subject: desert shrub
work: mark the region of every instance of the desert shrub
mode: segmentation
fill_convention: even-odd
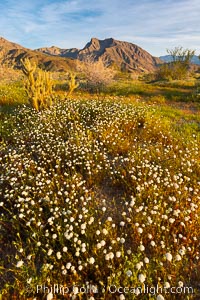
[[[168,54],[170,55],[171,61],[171,62],[161,65],[157,73],[157,76],[158,80],[163,79],[172,80],[170,79],[179,80],[185,79],[189,75],[190,71],[189,67],[191,60],[195,53],[195,50],[187,49],[182,49],[184,48],[179,46],[172,49],[167,49]]]
[[[158,69],[155,75],[156,80],[170,80],[174,79],[172,77],[172,71],[170,67],[166,62],[165,64],[161,65]]]
[[[155,75],[157,81],[158,80],[169,80],[167,81],[176,80],[181,80],[186,79],[189,73],[188,66],[186,65],[182,62],[176,61],[178,62],[164,63],[164,64],[160,66]]]
[[[85,86],[89,91],[98,93],[102,92],[104,88],[112,82],[116,73],[116,71],[114,68],[105,66],[102,60],[99,60],[95,62],[86,61],[88,62],[81,63],[77,66],[77,70],[82,73],[84,74]]]

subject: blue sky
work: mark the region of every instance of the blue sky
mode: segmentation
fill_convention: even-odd
[[[176,46],[181,46],[196,50],[196,54],[200,55],[200,0],[62,0],[55,1],[51,0],[0,0],[0,36],[29,48],[34,49],[41,47],[54,45],[63,48],[73,48],[71,47],[83,48],[88,41],[93,37],[101,39],[112,37],[119,40],[131,42],[138,45],[149,52],[153,55],[158,56],[166,54],[166,48],[172,48]]]

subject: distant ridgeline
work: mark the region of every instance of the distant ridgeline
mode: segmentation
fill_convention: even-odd
[[[163,61],[169,63],[167,62],[172,62],[173,60],[172,56],[170,55],[167,55],[163,56],[158,57]],[[191,63],[200,65],[200,60],[198,56],[196,55],[195,54],[191,60]]]
[[[0,63],[13,68],[19,68],[21,59],[27,58],[35,60],[39,66],[51,71],[67,71],[76,67],[76,60],[93,62],[101,59],[105,66],[116,66],[119,70],[139,74],[152,72],[163,62],[158,58],[153,56],[143,49],[136,45],[128,42],[120,41],[110,38],[104,40],[100,40],[96,38],[92,38],[83,49],[78,49],[74,48],[68,49],[62,49],[55,46],[42,48],[34,50],[31,50],[12,42],[8,41],[4,38],[0,38]]]

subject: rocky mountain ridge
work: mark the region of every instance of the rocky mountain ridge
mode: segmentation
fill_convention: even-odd
[[[119,70],[132,72],[141,73],[151,72],[155,70],[158,65],[163,62],[158,58],[154,57],[146,51],[140,47],[134,44],[128,42],[120,41],[116,40],[112,38],[108,38],[103,40],[100,40],[96,38],[92,38],[85,46],[83,49],[72,48],[70,49],[62,49],[54,46],[36,49],[38,51],[50,55],[70,58],[77,59],[81,61],[87,61],[94,62],[101,58],[106,66],[114,65],[121,69]]]
[[[20,45],[9,41],[1,37],[0,38],[0,66],[3,66],[14,69],[20,69],[21,67],[21,59],[28,58],[34,60],[39,66],[40,67],[49,71],[60,71],[60,72],[75,68],[75,63],[73,59],[53,56],[48,55],[35,50],[32,50],[24,47]]]
[[[76,60],[79,60],[83,62],[88,61],[92,63],[100,59],[103,61],[105,66],[115,66],[120,70],[137,74],[153,72],[162,61],[158,58],[154,57],[146,51],[138,46],[129,42],[119,41],[112,38],[101,40],[93,38],[87,43],[83,49],[72,48],[70,49],[62,49],[56,46],[40,48],[33,50],[29,49],[0,37],[0,65],[4,65],[16,69],[21,67],[21,59],[27,57],[36,61],[41,68],[52,71],[67,71],[70,69],[74,69],[76,64]]]

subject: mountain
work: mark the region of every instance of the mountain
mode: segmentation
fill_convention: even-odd
[[[8,67],[15,69],[20,69],[21,67],[21,59],[28,58],[33,60],[37,62],[38,65],[42,68],[52,71],[67,71],[67,70],[75,68],[75,63],[73,59],[65,57],[54,56],[50,56],[44,53],[38,52],[40,51],[31,50],[15,43],[11,42],[7,40],[2,37],[0,37],[0,65]]]
[[[0,37],[0,51],[4,50],[9,51],[7,50],[18,49],[24,48],[18,44],[11,42],[7,40],[2,37]]]
[[[163,62],[167,62],[167,63],[172,61],[173,59],[171,55],[164,55],[166,56],[161,56],[159,57],[161,61],[162,60]],[[191,63],[195,64],[200,65],[200,60],[198,56],[196,55],[195,54],[191,60]]]
[[[137,73],[150,72],[154,71],[158,65],[163,62],[158,58],[154,57],[146,51],[134,44],[128,42],[120,41],[116,40],[112,38],[108,38],[103,40],[100,40],[96,38],[92,38],[86,45],[83,49],[78,49],[74,48],[70,49],[61,49],[55,46],[37,49],[36,51],[55,56],[77,59],[81,61],[87,61],[94,62],[101,58],[106,66],[114,65],[118,67],[120,70],[125,71],[133,72]]]
[[[112,38],[108,38],[104,40],[100,40],[96,38],[92,38],[85,46],[83,49],[72,48],[70,49],[62,49],[56,46],[41,48],[34,50],[29,49],[0,37],[0,65],[10,67],[14,69],[21,69],[21,59],[28,58],[36,61],[39,67],[52,71],[67,71],[76,67],[76,60],[79,60],[83,62],[87,61],[94,62],[100,59],[104,62],[105,66],[114,66],[123,71],[131,72],[137,74],[153,72],[162,61],[158,58],[154,57],[146,51],[134,44],[127,42],[119,41]]]
[[[77,58],[77,54],[79,50],[80,49],[75,48],[67,49],[62,49],[58,47],[54,46],[50,46],[52,47],[43,47],[35,50],[41,52],[42,52],[42,53],[54,56],[67,57],[75,59]]]

